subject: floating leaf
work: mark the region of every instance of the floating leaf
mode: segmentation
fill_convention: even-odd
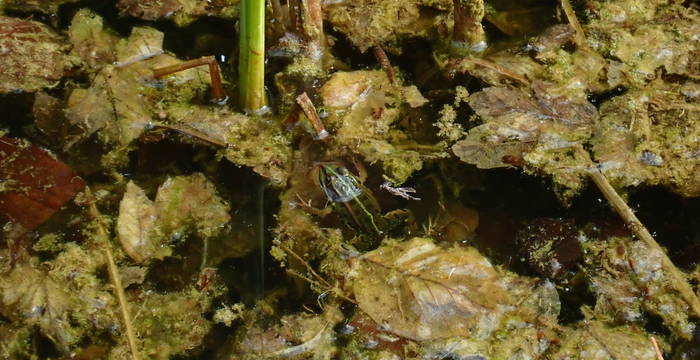
[[[4,137],[0,139],[0,205],[0,215],[21,225],[26,229],[34,229],[49,218],[84,187],[85,183],[70,167],[54,158],[51,154],[39,147],[16,139]]]

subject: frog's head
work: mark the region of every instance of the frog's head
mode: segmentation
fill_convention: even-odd
[[[362,193],[362,187],[357,177],[353,174],[343,165],[337,162],[325,162],[314,164],[315,177],[319,186],[324,192],[328,199],[333,202],[346,202],[351,201]]]

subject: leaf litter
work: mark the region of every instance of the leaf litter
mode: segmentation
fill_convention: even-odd
[[[679,359],[693,355],[699,302],[693,285],[641,223],[617,191],[659,185],[690,201],[700,193],[698,151],[698,8],[693,4],[624,0],[553,4],[499,1],[270,1],[270,11],[276,22],[270,33],[270,115],[242,114],[232,105],[212,105],[208,70],[198,67],[155,79],[154,70],[183,63],[191,56],[169,50],[167,38],[211,20],[230,21],[239,17],[239,1],[116,1],[113,12],[62,1],[0,2],[1,53],[3,103],[29,98],[32,122],[15,115],[0,122],[0,198],[6,242],[0,243],[0,357],[7,358],[65,357],[92,358],[280,358],[313,359],[351,358],[410,359],[657,359],[659,351]],[[471,196],[492,186],[478,177],[496,173],[498,168],[523,171],[529,176],[545,178],[564,205],[569,205],[593,180],[635,236],[587,235],[584,225],[553,218],[547,221],[569,224],[564,237],[552,236],[539,221],[527,222],[538,243],[522,231],[529,244],[501,262],[496,245],[481,242],[492,216]],[[335,207],[314,170],[330,162],[340,169],[333,185],[361,184],[361,195]],[[260,291],[246,267],[267,250],[276,262],[259,265],[270,279]],[[359,225],[364,215],[395,223],[368,242]],[[313,37],[309,15],[320,15],[332,33]],[[224,55],[221,62],[227,94],[237,84]],[[569,247],[581,250],[565,264],[556,262]],[[309,105],[302,116],[294,101],[303,92]],[[362,53],[370,49],[380,57],[370,66]],[[133,28],[113,30],[115,17],[125,21]],[[151,156],[163,161],[152,168],[140,163]],[[59,22],[36,14],[58,12]],[[478,29],[471,38],[460,31],[471,26]],[[322,143],[314,138],[321,128],[328,133]],[[271,227],[272,247],[263,233]],[[211,46],[203,35],[196,45]],[[254,192],[265,194],[254,205]],[[70,201],[89,207],[79,211]]]

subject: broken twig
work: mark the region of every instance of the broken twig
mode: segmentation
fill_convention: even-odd
[[[664,360],[662,353],[654,336],[651,336],[650,339],[651,341],[656,354],[657,360]]]
[[[606,198],[616,212],[625,222],[639,239],[645,243],[651,250],[660,253],[662,266],[666,272],[671,278],[671,283],[676,289],[684,300],[689,306],[693,314],[696,318],[700,318],[700,301],[689,284],[685,276],[672,262],[662,248],[636,216],[633,211],[616,191],[597,167],[593,166],[588,172],[590,177]],[[579,145],[575,148],[590,159],[589,154]]]
[[[389,61],[388,57],[383,49],[380,45],[373,46],[373,52],[375,56],[379,62],[386,73],[389,81],[391,85],[395,85],[395,73],[390,61]]]
[[[168,75],[203,65],[208,65],[211,79],[212,89],[212,101],[218,104],[224,104],[229,100],[224,90],[217,62],[214,56],[199,57],[201,58],[186,61],[176,64],[153,69],[153,76],[158,79]]]
[[[561,5],[568,20],[570,24],[575,30],[575,41],[578,46],[582,48],[588,48],[587,42],[584,31],[577,18],[569,0],[561,0]]]
[[[296,102],[301,108],[311,123],[316,133],[316,140],[322,140],[326,139],[329,135],[322,122],[318,114],[316,109],[311,100],[308,96],[306,92],[304,92],[296,98]]]

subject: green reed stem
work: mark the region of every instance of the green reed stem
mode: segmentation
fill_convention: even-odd
[[[240,97],[243,106],[246,111],[254,113],[260,111],[265,105],[264,71],[265,27],[265,0],[241,0],[240,33],[239,73],[240,91]]]

